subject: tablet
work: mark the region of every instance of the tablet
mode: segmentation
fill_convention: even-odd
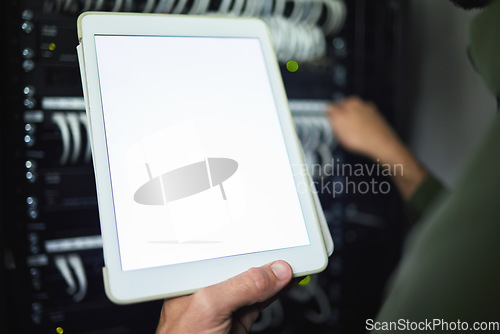
[[[250,268],[280,259],[290,262],[296,277],[323,271],[333,246],[316,194],[312,190],[294,128],[277,62],[265,23],[257,19],[206,17],[145,14],[84,13],[78,19],[78,51],[91,138],[105,264],[104,277],[107,296],[116,303],[129,303],[185,294],[232,277]]]

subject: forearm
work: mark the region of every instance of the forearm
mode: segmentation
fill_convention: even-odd
[[[344,148],[352,152],[367,156],[380,163],[382,167],[387,166],[398,170],[392,178],[403,198],[408,201],[412,195],[427,175],[426,171],[411,153],[409,149],[405,146],[391,127],[378,111],[374,104],[363,101],[356,97],[350,97],[341,102],[331,104],[329,108],[329,115],[333,131]]]
[[[389,166],[393,172],[392,178],[394,183],[405,201],[409,201],[417,189],[429,174],[426,170],[418,161],[404,144],[398,140],[388,143],[388,147],[384,150],[380,150],[380,156],[372,156],[372,159],[376,160],[383,166]]]

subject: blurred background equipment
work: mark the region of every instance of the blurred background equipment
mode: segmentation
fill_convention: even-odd
[[[386,195],[351,193],[345,190],[346,176],[356,183],[369,182],[372,176],[351,177],[336,172],[333,164],[373,163],[339,149],[325,116],[326,103],[351,94],[357,94],[375,102],[395,129],[402,129],[405,117],[401,110],[401,66],[406,0],[16,0],[4,3],[7,59],[2,66],[8,80],[0,121],[1,176],[0,227],[0,250],[4,263],[0,268],[0,297],[4,312],[0,316],[0,333],[153,333],[156,326],[162,301],[126,306],[113,305],[104,295],[101,269],[103,264],[94,180],[76,51],[76,18],[82,11],[95,10],[132,12],[253,16],[263,18],[269,25],[299,137],[303,145],[309,168],[315,180],[335,243],[335,251],[325,272],[305,279],[297,288],[263,312],[253,329],[254,333],[363,333],[365,319],[374,317],[381,301],[385,284],[399,257],[404,229],[402,203],[394,188]],[[376,177],[378,183],[387,179]]]

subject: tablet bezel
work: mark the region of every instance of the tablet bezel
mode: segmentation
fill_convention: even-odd
[[[261,44],[267,70],[295,181],[310,186],[307,175],[304,175],[304,162],[301,154],[276,57],[270,39],[270,34],[266,24],[262,20],[251,18],[236,18],[155,14],[117,14],[89,12],[81,15],[78,19],[79,55],[90,130],[93,159],[95,173],[105,265],[104,275],[107,296],[116,303],[128,303],[182,295],[224,280],[250,268],[280,259],[287,261],[292,266],[295,276],[302,276],[322,271],[328,263],[328,258],[313,197],[311,191],[298,193],[311,245],[294,247],[165,266],[127,271],[122,270],[119,249],[104,124],[94,35],[178,36],[205,37],[247,37],[258,38]]]

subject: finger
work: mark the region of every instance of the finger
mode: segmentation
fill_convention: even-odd
[[[250,310],[246,310],[235,317],[233,326],[233,330],[232,334],[235,333],[249,333],[251,328],[253,324],[257,319],[259,315],[259,310],[257,309],[248,309]]]
[[[327,114],[331,114],[336,112],[340,109],[338,104],[334,103],[329,103],[327,107]]]
[[[156,333],[167,333],[167,325],[169,325],[167,319],[179,319],[182,317],[182,313],[186,310],[189,304],[191,296],[187,295],[188,296],[183,296],[165,299],[161,310],[160,317]]]
[[[337,103],[330,103],[327,107],[327,111],[326,113],[329,119],[332,120],[336,118],[341,114],[343,110],[343,106],[341,104]]]
[[[241,327],[245,329],[242,333],[246,333],[249,332],[252,325],[257,319],[259,315],[259,313],[286,293],[293,288],[297,286],[304,277],[294,278],[281,290],[275,295],[271,298],[262,303],[259,303],[254,306],[248,307],[241,309],[237,316],[238,321]]]
[[[212,301],[212,307],[220,314],[230,314],[236,310],[243,307],[263,302],[271,298],[286,286],[292,278],[293,273],[289,264],[283,261],[277,261],[258,268],[252,268],[245,272],[221,283],[209,287],[199,291],[205,294],[205,298]]]

